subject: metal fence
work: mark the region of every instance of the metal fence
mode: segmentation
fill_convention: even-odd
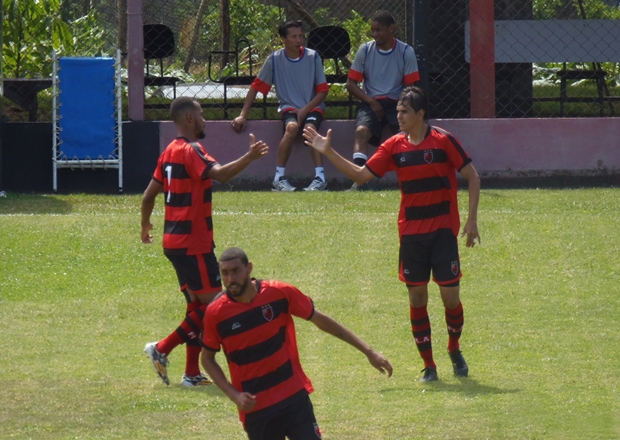
[[[349,35],[351,50],[336,60],[323,60],[327,75],[346,74],[360,44],[371,39],[369,18],[378,9],[388,10],[396,18],[396,37],[412,45],[417,53],[423,87],[428,90],[431,118],[506,117],[584,117],[617,116],[620,111],[620,47],[620,13],[617,0],[494,0],[341,0],[143,0],[142,22],[150,27],[151,36],[145,32],[145,62],[149,69],[145,84],[145,120],[168,119],[167,109],[174,96],[193,96],[202,103],[207,117],[213,119],[231,119],[239,113],[250,79],[257,74],[267,55],[281,46],[276,27],[284,20],[302,20],[307,34],[316,27],[330,25],[344,27]],[[51,120],[51,52],[54,47],[60,55],[113,56],[117,47],[127,53],[127,0],[66,0],[54,11],[52,2],[4,2],[3,19],[3,38],[4,116],[10,120]],[[332,85],[327,100],[326,118],[352,118],[354,103],[339,80]],[[258,97],[250,118],[277,118],[275,96]],[[489,19],[489,7],[478,18],[475,6],[486,2],[495,8]],[[492,31],[486,42],[480,26]]]

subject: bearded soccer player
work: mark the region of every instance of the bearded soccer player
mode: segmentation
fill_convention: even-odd
[[[401,192],[401,203],[398,221],[400,243],[399,266],[399,278],[406,284],[409,294],[412,331],[417,348],[424,362],[423,381],[437,381],[437,367],[433,357],[431,337],[431,325],[427,311],[428,293],[427,287],[432,272],[433,280],[437,283],[444,306],[448,333],[448,350],[455,376],[467,377],[469,369],[460,349],[460,338],[464,322],[463,308],[460,300],[459,283],[461,274],[457,240],[460,224],[457,200],[457,171],[467,180],[469,197],[468,218],[461,234],[466,237],[466,247],[473,247],[480,238],[477,223],[477,212],[480,190],[480,180],[469,156],[455,137],[447,131],[427,124],[428,105],[425,93],[417,87],[408,87],[401,93],[397,106],[399,127],[402,132],[383,143],[363,167],[346,160],[331,147],[331,129],[324,138],[310,128],[303,131],[306,143],[322,153],[342,172],[360,185],[376,177],[382,177],[389,171],[396,171]]]
[[[368,144],[375,146],[379,145],[384,125],[389,125],[395,135],[398,131],[398,125],[396,107],[397,100],[404,87],[412,85],[420,79],[415,52],[411,46],[395,38],[395,20],[388,11],[379,10],[370,19],[373,40],[361,45],[357,52],[348,75],[346,87],[351,94],[360,101],[356,111],[356,127],[353,152],[353,162],[362,167],[368,159]],[[351,189],[358,190],[358,185],[354,183]],[[363,89],[358,85],[363,82]]]
[[[256,142],[251,133],[249,151],[239,159],[222,166],[197,141],[205,137],[204,127],[205,123],[199,102],[186,97],[179,97],[171,103],[170,113],[178,132],[177,138],[170,143],[161,155],[151,181],[143,196],[141,207],[141,238],[143,243],[152,243],[150,232],[153,227],[150,219],[157,195],[163,191],[165,202],[165,219],[163,239],[164,254],[171,262],[177,274],[181,290],[187,301],[186,315],[198,310],[202,304],[208,304],[221,289],[221,284],[218,264],[214,252],[212,213],[212,178],[225,183],[244,169],[252,162],[268,154],[268,146],[262,141]],[[169,362],[167,356],[176,343],[186,342],[186,365],[181,384],[188,387],[210,384],[210,380],[200,372],[199,362],[200,350],[198,335],[181,325],[172,335],[160,342],[147,344],[145,350],[162,380],[169,385],[166,366]]]
[[[284,47],[270,54],[248,92],[240,115],[231,122],[232,128],[239,133],[245,129],[249,111],[258,92],[267,95],[274,84],[279,102],[278,111],[281,115],[284,127],[284,134],[279,145],[276,171],[272,185],[272,191],[294,192],[296,188],[289,183],[285,175],[285,168],[291,153],[293,144],[301,128],[312,124],[317,131],[322,123],[325,106],[323,102],[327,95],[329,88],[326,80],[320,55],[316,51],[303,46],[304,34],[301,21],[289,21],[279,26],[278,31]],[[323,191],[327,186],[321,155],[313,150],[310,150],[315,167],[315,177],[304,190],[309,191]]]
[[[392,374],[392,367],[387,359],[338,322],[315,309],[312,300],[292,285],[276,280],[258,280],[251,277],[253,267],[246,254],[240,248],[229,248],[220,256],[220,269],[223,283],[226,288],[207,308],[204,323],[202,365],[216,384],[237,405],[241,420],[250,440],[307,440],[321,438],[321,432],[316,421],[309,395],[313,390],[312,384],[302,369],[298,353],[293,316],[308,320],[322,330],[348,343],[366,355],[370,364],[382,373]],[[221,347],[225,351],[231,378],[230,383],[214,357]]]

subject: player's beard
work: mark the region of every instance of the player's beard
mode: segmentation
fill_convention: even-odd
[[[198,121],[195,127],[196,129],[196,135],[197,139],[203,139],[206,137],[204,125],[204,121],[201,125]]]
[[[249,282],[251,281],[249,277],[248,277],[243,284],[240,285],[236,283],[234,283],[228,286],[226,286],[230,294],[234,297],[238,297],[242,296],[247,289]],[[230,290],[232,286],[239,286],[239,290],[235,293]]]

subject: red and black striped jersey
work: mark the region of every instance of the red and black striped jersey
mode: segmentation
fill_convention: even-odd
[[[457,199],[457,186],[456,173],[472,161],[454,136],[441,128],[429,126],[424,140],[417,146],[409,142],[406,133],[400,133],[386,140],[366,163],[368,170],[378,177],[383,177],[387,171],[396,171],[401,193],[401,202],[398,221],[400,239],[421,240],[440,229],[451,228],[454,235],[458,235],[460,224]]]
[[[314,310],[312,300],[293,286],[279,281],[271,280],[256,280],[257,296],[248,304],[238,302],[226,292],[217,298],[207,307],[204,323],[203,341],[208,350],[217,351],[222,347],[226,355],[233,387],[239,391],[248,392],[256,396],[256,405],[250,413],[239,412],[241,421],[245,422],[246,414],[252,414],[270,407],[300,392],[311,393],[313,390],[311,382],[302,369],[298,353],[293,315],[308,320],[313,316]]]
[[[163,185],[165,198],[165,220],[163,240],[164,253],[192,255],[212,252],[213,247],[212,198],[212,181],[208,176],[209,170],[218,162],[208,154],[203,146],[196,142],[191,143],[185,138],[179,137],[169,144],[160,156],[157,166],[152,178]]]

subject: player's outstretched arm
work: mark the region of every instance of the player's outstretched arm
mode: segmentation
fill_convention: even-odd
[[[375,177],[366,167],[360,167],[344,158],[332,148],[331,141],[332,131],[330,128],[325,137],[320,135],[313,126],[309,126],[303,130],[303,135],[306,144],[318,151],[330,160],[336,168],[359,185],[361,185]]]
[[[227,379],[223,371],[215,359],[216,353],[203,348],[201,352],[201,363],[208,375],[214,382],[236,405],[241,411],[246,412],[251,411],[254,407],[256,403],[256,396],[246,392],[237,391]]]
[[[154,208],[155,199],[159,193],[163,190],[163,185],[152,179],[144,193],[141,204],[141,238],[142,242],[147,244],[152,243],[152,236],[149,232],[154,228],[150,221],[150,217]]]
[[[240,173],[244,169],[252,162],[268,154],[269,146],[262,141],[256,141],[254,134],[249,134],[250,144],[249,150],[247,153],[236,160],[222,166],[218,164],[214,165],[208,173],[208,177],[216,180],[222,183],[225,183],[233,177]]]
[[[467,180],[468,184],[469,203],[468,218],[464,226],[461,236],[466,236],[466,247],[474,247],[477,239],[480,244],[481,242],[481,238],[479,234],[477,223],[477,215],[480,193],[480,179],[478,174],[473,165],[469,162],[460,172],[463,177]]]
[[[367,343],[341,324],[330,317],[316,310],[315,311],[310,321],[323,331],[332,335],[346,342],[354,347],[367,356],[369,363],[383,374],[387,373],[389,378],[391,377],[393,369],[388,360],[381,354],[372,349]]]

